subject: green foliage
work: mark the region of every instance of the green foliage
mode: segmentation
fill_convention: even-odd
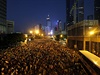
[[[67,38],[67,35],[63,35],[63,37],[60,37],[61,34],[58,35],[57,34],[55,40],[59,41],[60,40],[64,40],[64,38]]]

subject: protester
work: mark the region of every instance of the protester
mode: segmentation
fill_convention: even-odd
[[[9,48],[4,51],[0,53],[0,61],[1,71],[1,75],[86,75],[85,71],[84,70],[81,65],[81,64],[76,65],[76,63],[80,63],[78,62],[79,58],[76,52],[72,50],[68,49],[68,47],[63,46],[59,44],[59,42],[43,39],[38,40],[40,39],[32,41],[27,44],[23,46],[19,46],[11,48]]]

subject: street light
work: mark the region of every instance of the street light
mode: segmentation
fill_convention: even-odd
[[[40,35],[43,36],[43,34]]]
[[[60,37],[62,38],[63,36],[61,33]]]
[[[35,30],[35,33],[38,34],[39,34],[39,30]]]
[[[34,33],[32,32],[34,31],[30,31],[30,34]]]
[[[90,31],[90,35],[93,35],[95,32],[94,31]]]
[[[27,43],[28,35],[26,34],[25,33],[25,38],[26,38],[24,42],[26,45]]]
[[[27,36],[29,35],[25,34],[25,38],[29,37]]]

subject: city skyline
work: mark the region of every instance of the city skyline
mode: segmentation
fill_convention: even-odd
[[[30,28],[35,25],[38,24],[46,25],[46,18],[49,13],[51,19],[52,25],[56,25],[56,21],[59,19],[61,19],[62,23],[64,23],[66,18],[66,0],[62,0],[64,1],[60,0],[59,1],[57,0],[51,0],[49,1],[45,0],[39,1],[41,0],[36,0],[32,1],[34,0],[28,0],[30,1],[26,0],[27,1],[21,0],[22,1],[18,0],[8,0],[7,3],[7,19],[10,20],[11,20],[15,22],[15,32],[27,32],[29,28]]]

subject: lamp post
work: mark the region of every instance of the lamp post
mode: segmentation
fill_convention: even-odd
[[[29,35],[25,34],[25,38],[26,38],[24,42],[26,44],[27,44],[27,40],[28,36]]]

